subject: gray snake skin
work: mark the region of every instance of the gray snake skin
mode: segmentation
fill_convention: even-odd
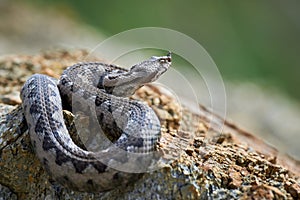
[[[23,109],[28,126],[32,144],[39,158],[45,169],[55,181],[73,190],[92,192],[100,192],[110,190],[120,186],[125,186],[138,178],[140,172],[145,172],[155,157],[155,145],[160,136],[160,122],[153,110],[148,106],[140,102],[127,98],[145,84],[154,81],[171,66],[171,53],[166,56],[154,57],[133,66],[128,70],[112,65],[96,62],[75,64],[64,71],[59,81],[45,75],[35,74],[28,79],[21,90],[21,96]],[[93,137],[88,144],[83,147],[74,143],[65,125],[62,111],[65,107],[72,109],[73,113],[77,111],[82,112],[86,115],[96,116],[97,130],[104,133],[106,137],[101,136],[97,143]]]

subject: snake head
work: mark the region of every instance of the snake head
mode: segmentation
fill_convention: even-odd
[[[114,88],[113,94],[117,96],[129,96],[133,94],[136,90],[144,85],[144,84],[152,82],[156,80],[165,72],[166,72],[171,65],[171,51],[165,56],[153,56],[147,60],[144,61],[131,67],[129,71],[123,73],[107,75],[103,80],[104,87]]]
[[[156,56],[152,56],[151,58],[131,67],[129,73],[134,74],[135,74],[136,77],[140,77],[140,82],[141,84],[145,83],[149,83],[154,81],[158,79],[164,72],[166,72],[171,65],[172,60],[171,56],[171,52],[170,52],[165,56],[159,56],[161,57]]]

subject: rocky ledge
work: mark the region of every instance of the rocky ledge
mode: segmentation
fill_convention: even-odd
[[[37,73],[43,73],[57,78],[66,67],[82,60],[88,53],[83,50],[53,50],[35,55],[14,55],[2,57],[0,61],[0,178],[0,199],[7,199],[252,199],[300,199],[300,163],[286,155],[282,155],[274,148],[232,123],[221,119],[218,115],[212,113],[205,107],[199,105],[199,112],[195,113],[183,105],[179,105],[172,96],[154,85],[147,85],[137,91],[133,98],[147,102],[154,110],[160,118],[162,126],[162,136],[156,149],[162,153],[161,168],[153,172],[144,174],[137,182],[129,184],[127,188],[119,188],[103,193],[81,193],[64,188],[54,181],[44,170],[35,155],[31,145],[26,123],[20,105],[19,92],[21,87],[30,75]],[[71,130],[73,117],[72,113],[65,111],[66,122]],[[223,126],[222,131],[217,128]],[[92,60],[100,60],[96,58]]]

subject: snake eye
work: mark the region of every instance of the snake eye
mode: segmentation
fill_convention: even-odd
[[[119,75],[109,75],[107,76],[109,80],[112,80],[117,78],[121,75],[117,74]]]

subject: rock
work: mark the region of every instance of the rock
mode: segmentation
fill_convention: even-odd
[[[203,106],[199,106],[202,114],[196,114],[184,107],[180,107],[170,96],[161,92],[159,88],[152,85],[147,85],[139,90],[133,97],[149,104],[155,111],[161,120],[162,128],[162,136],[156,148],[162,153],[161,168],[153,172],[144,174],[138,181],[129,185],[125,188],[120,188],[102,193],[81,193],[64,188],[55,182],[51,178],[44,170],[33,151],[21,107],[16,99],[23,83],[32,73],[44,73],[57,77],[64,68],[78,61],[87,52],[82,50],[67,51],[63,50],[50,52],[29,56],[19,55],[3,57],[0,62],[2,72],[0,78],[0,97],[5,96],[4,100],[0,98],[0,152],[0,198],[5,199],[9,198],[30,199],[220,199],[261,198],[296,199],[300,197],[300,163],[285,155],[280,155],[278,151],[232,123],[225,121],[223,131],[219,132],[216,126],[224,121]],[[73,117],[72,113],[65,111],[64,116],[69,129],[72,133],[72,123]],[[209,120],[209,116],[214,116],[212,124]],[[18,73],[8,73],[18,69]],[[78,141],[75,134],[73,140]]]

